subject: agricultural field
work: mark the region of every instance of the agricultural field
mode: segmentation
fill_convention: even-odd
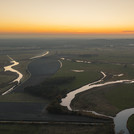
[[[134,80],[134,48],[132,44],[134,40],[82,40],[69,39],[71,40],[63,39],[56,39],[52,40],[41,40],[29,41],[23,40],[23,44],[19,44],[18,40],[13,44],[1,45],[0,62],[1,67],[0,68],[0,93],[8,89],[14,85],[12,84],[8,84],[16,78],[15,74],[11,72],[4,72],[4,67],[10,64],[10,61],[7,56],[8,55],[20,63],[16,66],[14,68],[23,74],[23,79],[22,77],[21,83],[14,91],[6,95],[0,97],[0,102],[21,102],[25,103],[29,102],[33,103],[35,102],[46,103],[46,105],[53,105],[55,101],[59,105],[62,98],[66,96],[66,94],[90,83],[100,80],[105,74],[107,76],[99,83],[101,84],[107,82],[121,80]],[[114,116],[119,112],[125,109],[134,107],[134,89],[133,91],[134,83],[120,83],[118,84],[113,84],[94,88],[80,93],[75,96],[71,103],[71,109],[83,111],[81,110],[95,111],[99,113],[107,115]],[[98,126],[91,126],[93,127],[86,128],[84,132],[82,127],[80,131],[70,131],[70,133],[78,133],[78,134],[83,132],[96,133],[102,129],[104,129],[101,134],[109,133],[107,127],[109,126],[104,126],[101,128]],[[50,52],[48,56],[34,60],[30,60],[31,57],[35,56],[44,52],[45,50]],[[45,130],[48,132],[52,133],[49,128],[52,126],[47,126]],[[42,131],[42,126],[39,126],[36,131]],[[61,126],[60,130],[64,130],[67,128],[65,126]],[[15,126],[12,131],[18,131]],[[23,45],[27,42],[30,45]],[[18,42],[19,46],[15,47],[17,45]],[[72,126],[75,128],[76,126]],[[54,128],[57,129],[58,127]]]

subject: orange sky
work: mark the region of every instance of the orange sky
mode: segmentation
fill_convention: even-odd
[[[0,5],[0,33],[2,34],[9,33],[13,34],[14,33],[50,33],[57,34],[55,33],[62,34],[60,33],[69,34],[134,34],[134,10],[133,6],[134,4],[134,0],[1,0]]]

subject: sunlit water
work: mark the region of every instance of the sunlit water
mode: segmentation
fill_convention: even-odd
[[[12,72],[17,73],[18,77],[14,80],[10,83],[12,83],[16,82],[18,83],[3,93],[1,94],[4,95],[5,95],[9,93],[14,90],[14,89],[16,86],[16,85],[20,84],[21,80],[23,76],[18,70],[13,69],[13,67],[19,65],[19,62],[17,62],[10,57],[8,55],[9,60],[10,58],[11,65],[4,67],[4,70],[5,72],[8,71]],[[35,59],[43,57],[49,54],[49,51],[47,51],[45,53],[29,58],[31,59]]]
[[[20,84],[21,80],[23,76],[20,72],[12,68],[13,67],[19,65],[19,62],[17,62],[10,57],[8,56],[9,57],[11,61],[10,60],[11,64],[11,65],[4,67],[4,70],[5,72],[8,71],[16,73],[18,76],[16,79],[11,82],[12,83],[17,82],[17,85]],[[15,87],[14,85],[13,87],[12,87],[8,90],[5,92],[1,94],[4,95],[12,91]]]
[[[122,133],[123,134],[129,134],[129,132],[127,128],[127,122],[129,117],[134,114],[134,108],[129,108],[131,109],[127,109],[122,111],[118,113],[114,119],[115,129],[116,134],[120,133],[121,131]]]
[[[72,109],[70,105],[72,101],[78,93],[80,93],[94,88],[108,85],[113,84],[122,83],[129,84],[134,83],[134,80],[121,80],[113,81],[102,83],[101,83],[106,76],[104,72],[100,72],[104,75],[103,76],[100,80],[96,81],[97,82],[90,83],[84,86],[73,91],[72,91],[66,95],[66,97],[62,99],[60,104],[63,106],[65,106],[70,110],[72,111]],[[119,113],[118,113],[114,119],[115,128],[115,132],[116,134],[121,131],[125,133],[123,134],[129,134],[129,133],[126,126],[128,118],[134,113],[134,108],[126,110],[125,110]],[[94,111],[88,111],[91,112],[97,115],[102,115],[98,113],[97,113]]]
[[[49,54],[49,51],[48,51],[44,53],[30,58],[30,59],[34,59],[43,57]]]
[[[84,72],[84,70],[83,70],[72,70],[72,72],[77,72],[75,73]]]
[[[61,69],[63,65],[61,61],[59,59],[58,62],[60,63],[60,67]]]

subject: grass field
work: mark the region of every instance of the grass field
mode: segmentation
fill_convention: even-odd
[[[88,91],[81,93],[73,100],[72,107],[76,109],[94,110],[95,111],[108,115],[112,115],[113,116],[120,111],[124,109],[134,107],[134,95],[133,84],[117,84],[115,85],[111,85],[98,88]],[[133,65],[129,65],[126,67],[123,65],[110,64],[96,63],[87,64],[83,63],[77,63],[73,61],[65,61],[67,60],[63,61],[62,60],[63,66],[53,77],[66,76],[75,76],[76,78],[72,83],[65,85],[60,86],[59,88],[69,91],[70,90],[76,89],[86,84],[97,80],[101,78],[102,76],[100,72],[100,71],[104,71],[107,75],[108,77],[104,80],[107,81],[117,80],[124,79],[133,79],[134,77],[134,69]],[[74,70],[83,70],[85,71],[80,73],[72,72],[72,70]],[[112,76],[117,74],[124,74],[124,75],[120,77],[116,76]]]
[[[64,85],[64,87],[59,87],[61,88],[65,88],[66,86],[67,90],[70,90],[75,89],[89,83],[96,81],[101,78],[102,78],[102,74],[100,72],[102,71],[106,73],[109,77],[105,80],[108,81],[123,79],[130,79],[134,78],[134,67],[131,65],[127,66],[127,68],[126,68],[122,65],[107,64],[97,63],[96,64],[94,63],[89,64],[83,63],[77,63],[73,61],[65,61],[67,60],[63,61],[62,60],[63,66],[53,77],[68,76],[75,76],[76,78],[74,82],[69,85]],[[76,73],[78,72],[74,72],[71,70],[84,70],[84,72]],[[125,74],[121,77],[114,76],[112,75],[122,74],[122,73]]]
[[[52,77],[65,77],[63,76],[71,77],[75,77],[75,79],[72,83],[60,85],[59,87],[61,90],[65,90],[68,92],[72,90],[76,89],[91,82],[93,82],[101,78],[102,76],[101,71],[105,72],[108,77],[104,80],[107,81],[117,80],[124,79],[133,79],[134,77],[134,73],[133,56],[132,52],[127,52],[132,49],[134,49],[125,46],[120,48],[116,47],[114,48],[104,47],[99,47],[99,49],[97,45],[97,47],[93,47],[87,48],[87,50],[82,51],[79,49],[74,49],[70,51],[63,49],[53,50],[52,53],[56,55],[56,57],[60,58],[65,56],[65,60],[60,60],[63,64],[62,68]],[[125,109],[126,108],[133,107],[132,99],[133,97],[133,85],[117,85],[113,86],[108,86],[97,89],[93,91],[87,91],[83,96],[83,92],[76,98],[76,102],[74,99],[72,106],[76,108],[81,109],[93,110],[106,114],[110,115],[114,115],[121,110]],[[81,63],[76,63],[75,60],[84,60],[93,62],[91,64]],[[24,70],[23,71],[25,75],[25,70],[26,66],[22,63],[26,61],[21,61],[20,67],[22,65]],[[71,71],[74,70],[84,70],[84,72],[78,73]],[[116,75],[119,74],[124,74],[124,75],[120,77],[114,76],[112,75]],[[72,60],[73,61],[67,61],[66,58],[68,58]],[[124,97],[126,100],[125,104],[123,101]],[[21,68],[16,66],[16,68],[20,69]],[[84,102],[88,102],[85,105]],[[127,87],[127,91],[126,93],[126,89]]]
[[[133,97],[134,92],[133,88],[133,84],[117,84],[115,85],[111,85],[99,88],[96,88],[95,90],[82,93],[79,94],[73,102],[72,106],[76,109],[94,110],[101,113],[108,115],[112,115],[113,116],[120,111],[124,109],[134,107],[134,95]],[[76,89],[86,84],[97,80],[101,78],[103,76],[100,74],[100,70],[101,71],[105,72],[108,77],[105,79],[105,83],[107,81],[119,80],[124,79],[134,79],[134,68],[133,64],[127,64],[127,66],[125,66],[125,62],[122,64],[110,63],[109,61],[106,63],[100,62],[94,62],[90,64],[80,63],[76,63],[74,60],[78,59],[78,57],[74,58],[74,56],[72,61],[68,61],[66,60],[62,61],[63,65],[63,67],[52,77],[65,76],[74,76],[77,78],[70,84],[61,86],[60,88],[68,91],[71,90]],[[80,73],[72,72],[72,70],[84,70],[84,72]],[[124,74],[124,75],[120,77],[112,75],[123,74]],[[86,58],[84,59],[81,60],[90,60]],[[133,55],[131,58],[132,59]]]
[[[72,103],[72,107],[76,108],[77,109],[94,110],[94,111],[108,115],[110,115],[114,116],[120,111],[129,108],[134,107],[134,88],[134,84],[127,85],[127,84],[118,84],[111,86],[112,85],[99,88],[95,88],[95,89],[78,94],[75,99]]]
[[[23,93],[11,93],[13,94],[9,94],[2,96],[0,96],[0,102],[47,102],[47,100],[39,97],[33,96],[29,94]]]
[[[134,132],[134,115],[132,115],[128,120],[127,125],[128,131],[129,129],[130,134],[133,134]]]
[[[6,84],[13,80],[16,76],[13,74],[8,74],[3,71],[3,67],[9,64],[9,60],[6,55],[8,54],[10,56],[15,60],[20,62],[20,64],[14,68],[24,74],[24,79],[23,77],[22,82],[26,80],[29,76],[26,70],[27,66],[30,63],[29,58],[38,54],[43,50],[51,50],[51,54],[57,59],[64,57],[72,60],[73,61],[62,61],[63,66],[53,77],[65,77],[63,76],[71,77],[75,77],[75,80],[70,83],[59,86],[60,90],[65,90],[69,92],[78,88],[88,83],[96,81],[102,77],[101,71],[105,72],[108,77],[104,81],[109,81],[121,79],[134,79],[134,47],[129,44],[133,44],[134,40],[66,40],[62,39],[60,40],[48,40],[47,41],[41,40],[26,41],[22,40],[12,41],[5,42],[9,45],[2,44],[1,48],[0,63],[0,83],[1,85],[4,81]],[[121,84],[116,85],[112,85],[99,88],[79,94],[72,103],[72,107],[77,109],[94,110],[98,112],[113,116],[121,110],[131,107],[134,107],[134,95],[133,84],[129,85]],[[113,134],[113,127],[107,125],[103,126],[84,126],[64,125],[66,126],[58,125],[43,125],[39,126],[27,125],[10,125],[0,124],[0,133],[6,134],[23,133],[34,134],[38,133],[57,134],[99,134]],[[13,94],[9,94],[5,96],[0,96],[0,102],[43,102],[47,100],[27,94],[23,93],[15,93]],[[91,61],[91,64],[79,63],[73,62],[76,60],[84,60]],[[74,70],[84,70],[84,72],[78,73],[71,71]],[[1,90],[5,90],[9,87],[0,85]],[[122,77],[112,76],[118,74],[124,74]]]
[[[10,59],[6,56],[8,55],[14,59],[15,61],[19,62],[19,65],[18,65],[14,67],[13,68],[17,70],[21,73],[23,74],[23,78],[22,78],[21,82],[23,82],[28,79],[30,75],[27,69],[28,64],[32,61],[28,59],[42,52],[43,51],[39,49],[30,50],[30,48],[26,47],[24,51],[23,49],[25,48],[21,47],[23,48],[16,48],[12,49],[11,47],[7,48],[9,47],[2,47],[3,51],[6,51],[7,55],[4,54],[0,56],[0,93],[2,93],[13,86],[13,84],[8,84],[13,81],[17,76],[15,73],[9,72],[4,72],[4,67],[10,65]]]
[[[88,64],[79,63],[68,61],[62,61],[63,65],[63,67],[52,77],[65,77],[63,76],[70,77],[75,77],[75,80],[71,83],[68,85],[69,84],[65,85],[64,85],[58,88],[69,90],[67,91],[69,91],[77,88],[88,83],[92,82],[101,78],[102,76],[102,74],[98,71],[94,70],[93,72],[90,68],[90,65]],[[74,72],[71,70],[84,70],[84,72],[80,73]]]
[[[27,125],[19,124],[21,125],[11,124],[0,124],[0,133],[5,134],[16,134],[14,133],[21,134],[99,134],[97,133],[102,134],[114,134],[112,128],[114,126],[110,125],[104,125],[106,126],[102,125],[98,126],[82,125],[61,125],[63,124],[57,125],[59,124],[55,125],[54,124],[48,125]]]
[[[66,85],[62,87],[61,88],[69,90],[70,89],[75,89],[81,86],[96,80],[100,78],[102,76],[98,73],[101,71],[105,72],[108,76],[105,80],[106,81],[118,80],[125,79],[134,79],[134,62],[133,60],[134,56],[133,52],[134,48],[126,44],[127,45],[121,45],[112,47],[108,46],[93,46],[83,50],[77,49],[75,52],[75,49],[65,51],[64,49],[58,52],[61,57],[69,58],[73,60],[71,61],[73,62],[68,61],[62,61],[63,63],[63,68],[62,68],[54,75],[57,76],[65,76],[63,75],[71,76],[75,76],[76,80],[72,83],[70,85]],[[113,115],[113,116],[120,111],[124,109],[134,107],[134,99],[133,101],[134,95],[133,84],[127,85],[129,84],[121,84],[119,85],[115,84],[117,85],[112,85],[99,88],[97,88],[93,91],[89,91],[79,94],[73,102],[72,106],[77,109],[95,110],[96,111],[109,115]],[[87,60],[93,62],[90,64],[76,63],[74,62],[73,61],[78,59],[81,60]],[[81,73],[77,73],[70,71],[75,69],[78,70],[85,70],[85,72]],[[113,75],[117,75],[118,74],[124,74],[124,75],[120,77],[114,76],[113,78]]]

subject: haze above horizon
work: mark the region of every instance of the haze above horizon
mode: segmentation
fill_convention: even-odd
[[[134,35],[134,7],[133,9],[134,1],[132,0],[100,0],[44,0],[1,0],[0,7],[0,34],[57,34],[91,34],[89,35],[96,34],[123,34]]]

